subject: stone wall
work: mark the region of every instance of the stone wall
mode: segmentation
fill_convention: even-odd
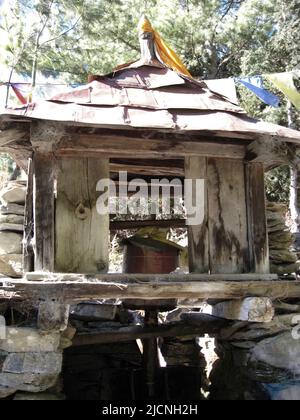
[[[275,302],[275,316],[271,322],[265,323],[234,322],[230,327],[221,331],[217,343],[217,353],[220,358],[215,364],[211,376],[211,400],[300,400],[300,336],[297,340],[297,333],[300,329],[296,326],[300,321],[300,306],[293,301],[289,303]]]
[[[288,213],[288,208],[286,205],[277,203],[267,203],[267,217],[270,254],[270,266],[271,272],[281,275],[292,274],[298,272],[300,265],[300,261],[298,260],[298,256],[295,250],[295,236],[291,233],[286,221]]]
[[[15,278],[22,276],[22,247],[24,216],[24,210],[26,191],[26,182],[13,182],[8,182],[0,193],[1,206],[0,209],[0,275]]]

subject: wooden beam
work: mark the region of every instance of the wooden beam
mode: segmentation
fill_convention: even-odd
[[[110,172],[116,172],[125,171],[131,174],[151,176],[165,176],[184,177],[184,169],[177,167],[169,167],[167,164],[165,167],[161,166],[152,166],[148,165],[138,164],[139,161],[136,161],[136,164],[122,163],[110,163],[109,170],[110,168]]]
[[[29,139],[29,135],[28,130],[26,130],[10,128],[6,130],[0,131],[0,151],[3,146],[6,146],[12,143],[17,142],[24,139]]]
[[[119,328],[114,330],[110,329],[87,334],[81,333],[76,335],[72,341],[73,346],[83,346],[87,345],[126,342],[133,341],[139,339],[146,340],[151,338],[168,337],[200,337],[206,334],[212,336],[216,336],[221,329],[230,325],[230,322],[226,321],[203,314],[199,314],[201,317],[201,323],[195,326],[183,321],[160,325],[155,327],[148,327],[132,326]]]
[[[42,281],[67,282],[85,282],[89,280],[97,282],[105,282],[109,283],[116,282],[126,284],[149,283],[153,282],[157,283],[192,282],[206,282],[210,281],[223,282],[249,282],[272,281],[278,281],[279,278],[277,274],[197,274],[133,274],[121,273],[103,274],[89,275],[73,273],[72,274],[62,273],[33,272],[25,275],[25,281],[32,281],[38,282]]]
[[[261,139],[253,142],[247,147],[246,155],[245,157],[246,161],[254,163],[262,163],[268,168],[289,164],[289,155],[287,145],[286,143],[277,139]]]
[[[246,165],[246,193],[247,207],[248,229],[250,260],[250,271],[257,273],[266,274],[270,272],[268,235],[267,228],[265,194],[264,171],[264,165],[261,163],[251,163]]]
[[[189,156],[205,156],[219,157],[233,159],[243,159],[246,152],[246,148],[245,144],[232,144],[224,142],[215,143],[208,140],[202,139],[192,140],[185,137],[181,139],[160,138],[160,139],[134,137],[129,135],[127,136],[108,134],[103,135],[99,134],[85,134],[75,133],[66,135],[60,142],[56,152],[58,155],[71,156],[80,156],[89,153],[94,157],[99,154],[122,158],[126,157],[137,158],[141,157],[145,159],[160,158],[183,158]]]
[[[244,273],[249,272],[249,247],[247,225],[247,215],[245,185],[245,169],[242,161],[231,161],[227,159],[220,159],[208,158],[207,170],[208,188],[208,220],[209,242],[210,269],[213,274]]]
[[[174,280],[173,282],[129,283],[115,282],[107,283],[88,280],[83,282],[51,282],[47,281],[39,282],[10,280],[3,282],[0,298],[6,299],[9,292],[11,300],[20,298],[35,301],[42,299],[58,299],[62,302],[66,303],[88,301],[103,299],[143,299],[147,300],[156,299],[204,299],[225,300],[240,299],[248,297],[269,297],[270,299],[295,298],[300,298],[300,281],[286,281],[218,282],[213,281],[193,282],[179,282]],[[140,278],[137,274],[136,279]]]
[[[173,219],[171,220],[148,220],[138,221],[134,220],[130,221],[111,221],[110,224],[110,229],[111,231],[131,229],[135,229],[145,227],[151,227],[170,228],[168,227],[177,228],[186,228],[186,220],[178,219]]]
[[[57,165],[54,153],[57,144],[60,140],[64,133],[64,129],[62,125],[56,122],[35,121],[31,123],[31,133],[30,140],[34,151],[33,156],[33,187],[34,237],[35,271],[54,271],[55,247],[55,186]]]
[[[210,269],[209,252],[208,210],[208,190],[207,167],[207,159],[204,157],[190,157],[185,159],[185,175],[186,179],[193,180],[193,195],[200,194],[200,191],[196,191],[197,185],[197,180],[205,180],[204,189],[204,197],[199,197],[203,200],[205,200],[204,207],[204,219],[201,225],[188,226],[189,252],[189,262],[190,272],[199,273],[209,273]]]
[[[36,151],[33,157],[33,186],[34,216],[34,241],[35,263],[35,270],[40,271],[54,271],[55,235],[55,231],[54,227],[55,221],[55,196],[54,190],[55,172],[54,168],[55,164],[53,153],[43,153]]]
[[[34,230],[33,209],[33,164],[32,159],[29,159],[28,166],[28,175],[26,196],[25,205],[24,231],[23,246],[23,270],[25,273],[30,272],[34,270],[34,253],[32,241],[33,241]]]

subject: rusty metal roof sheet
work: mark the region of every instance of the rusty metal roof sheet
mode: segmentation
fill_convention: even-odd
[[[195,89],[185,86],[173,86],[157,89],[147,89],[127,87],[118,88],[111,86],[103,81],[95,81],[85,86],[66,93],[61,93],[53,97],[51,101],[66,103],[86,104],[95,105],[127,106],[140,108],[159,109],[187,109],[210,110],[217,110],[238,113],[244,113],[243,109],[235,105],[212,93],[208,89],[200,88]]]
[[[71,124],[90,125],[99,127],[122,128],[126,127],[184,131],[197,131],[213,136],[221,136],[252,139],[267,135],[284,138],[288,141],[300,143],[300,132],[282,127],[250,119],[240,107],[232,103],[224,97],[209,90],[204,82],[198,82],[159,65],[155,66],[133,63],[131,66],[119,69],[115,72],[107,76],[95,76],[93,81],[87,85],[71,91],[55,96],[50,101],[41,101],[22,108],[7,110],[3,111],[1,118],[15,120],[22,118],[59,121]]]

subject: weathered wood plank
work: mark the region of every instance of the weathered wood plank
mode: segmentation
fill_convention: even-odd
[[[125,171],[131,174],[151,176],[169,176],[184,177],[184,171],[182,168],[160,167],[156,166],[134,165],[118,163],[110,163],[110,172],[116,172]]]
[[[261,163],[246,164],[246,189],[247,203],[248,225],[249,248],[250,252],[250,271],[263,274],[266,274],[270,272],[268,239],[266,213],[265,193],[264,174],[264,165]]]
[[[146,340],[150,338],[167,337],[198,337],[208,333],[211,336],[216,336],[220,330],[231,324],[227,321],[221,320],[201,313],[201,324],[196,326],[190,325],[186,322],[175,322],[148,328],[138,326],[126,327],[120,328],[116,330],[105,330],[87,334],[82,333],[76,335],[72,341],[73,346],[79,346],[108,343],[133,341],[139,339]]]
[[[193,194],[195,197],[196,180],[205,180],[204,192],[205,196],[201,199],[205,199],[205,212],[204,210],[205,217],[201,225],[193,225],[188,227],[189,253],[189,262],[190,272],[203,273],[207,273],[210,271],[209,250],[208,214],[208,206],[207,187],[208,183],[207,176],[207,159],[200,157],[191,157],[185,159],[185,175],[186,179],[193,180]]]
[[[30,272],[34,270],[34,253],[32,243],[34,231],[33,208],[33,166],[32,159],[29,159],[28,166],[28,176],[26,197],[25,208],[24,228],[23,249],[23,270],[25,273]]]
[[[290,159],[287,144],[284,142],[277,139],[262,139],[252,142],[247,148],[246,155],[245,157],[246,161],[254,163],[262,163],[269,168],[278,166],[288,164]]]
[[[168,227],[177,228],[186,228],[186,220],[182,219],[173,219],[171,220],[144,220],[140,221],[136,220],[128,221],[111,221],[110,224],[110,229],[111,231],[131,229],[139,228],[144,227],[151,227],[149,226],[164,228],[170,228]]]
[[[109,215],[101,215],[97,212],[96,204],[99,194],[96,189],[98,181],[102,179],[109,179],[109,162],[105,159],[90,159],[83,158],[79,159],[60,159],[58,163],[59,169],[57,177],[56,234],[56,254],[55,269],[59,272],[73,272],[96,273],[107,272],[108,268],[109,234]]]
[[[65,137],[60,143],[57,152],[59,154],[71,156],[78,156],[89,151],[95,157],[96,153],[108,155],[112,157],[119,157],[123,158],[127,156],[132,158],[136,157],[149,158],[177,158],[191,156],[200,156],[204,157],[208,156],[221,157],[235,159],[243,159],[246,152],[246,148],[245,144],[231,144],[226,142],[215,144],[199,137],[199,141],[192,141],[186,138],[181,139],[170,139],[162,138],[158,139],[148,138],[141,138],[129,136],[90,134],[72,134]]]
[[[270,299],[295,298],[300,298],[300,281],[256,282],[186,282],[134,284],[114,283],[103,283],[90,281],[82,282],[65,282],[61,283],[51,282],[6,281],[1,289],[2,299],[7,298],[7,293],[11,292],[11,298],[17,299],[20,298],[35,301],[42,299],[48,299],[55,298],[65,303],[80,302],[88,300],[111,299],[191,299],[193,298],[207,300],[207,299],[222,300],[240,299],[248,297],[269,297]]]
[[[54,240],[55,206],[54,186],[55,176],[55,170],[54,157],[52,153],[43,153],[36,151],[33,157],[33,191],[34,213],[34,241],[35,263],[35,270],[54,271]]]
[[[25,281],[43,281],[66,282],[85,282],[89,280],[97,282],[106,282],[110,283],[114,282],[129,283],[147,283],[156,282],[154,283],[167,282],[202,282],[215,281],[219,282],[223,281],[238,282],[243,282],[278,281],[279,278],[277,274],[156,274],[126,274],[128,273],[100,274],[91,275],[72,273],[48,273],[34,272],[25,274]]]
[[[210,158],[208,161],[208,208],[209,220],[210,266],[212,274],[219,273],[243,273],[248,272],[249,264],[249,255],[248,246],[245,184],[244,165],[242,161],[214,159]]]
[[[0,148],[7,145],[24,139],[28,139],[29,135],[27,130],[10,128],[6,130],[0,131]]]

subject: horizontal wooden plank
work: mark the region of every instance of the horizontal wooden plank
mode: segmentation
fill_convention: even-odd
[[[133,274],[119,273],[103,274],[89,275],[73,273],[58,273],[36,272],[26,273],[25,280],[28,281],[44,281],[67,282],[84,282],[89,281],[106,283],[105,282],[111,283],[115,282],[127,284],[128,283],[145,283],[188,282],[202,282],[223,281],[242,282],[246,281],[250,282],[255,281],[274,281],[278,280],[278,274],[257,274],[253,273],[245,274],[203,274],[199,273],[187,274]]]
[[[140,221],[136,220],[128,221],[111,221],[110,224],[110,230],[114,231],[119,230],[130,229],[134,229],[144,227],[151,227],[170,228],[168,227],[177,228],[186,228],[186,220],[178,219],[174,219],[170,220],[144,220]]]
[[[140,157],[147,158],[182,158],[188,156],[205,156],[220,157],[234,159],[243,159],[246,153],[246,144],[230,144],[225,141],[216,143],[204,140],[199,137],[199,141],[191,140],[187,138],[185,139],[145,138],[132,137],[130,136],[91,134],[76,134],[65,136],[60,142],[57,150],[57,154],[68,155],[72,156],[80,154],[93,153],[94,155],[98,153],[123,158],[127,157],[136,158]]]
[[[180,282],[175,280],[172,282],[160,282],[143,283],[101,282],[93,280],[77,282],[41,281],[42,282],[27,281],[2,281],[2,286],[0,290],[0,298],[4,299],[8,297],[9,292],[11,298],[32,300],[33,301],[47,298],[59,300],[63,302],[79,302],[88,300],[111,299],[143,299],[147,300],[158,299],[201,299],[205,300],[209,299],[220,300],[239,299],[247,297],[269,297],[270,299],[291,298],[300,298],[300,281],[245,281],[241,282],[223,281],[210,281]]]
[[[199,314],[199,319],[202,322],[197,325],[191,325],[185,321],[174,322],[153,327],[131,326],[122,327],[114,330],[105,328],[103,331],[98,331],[94,333],[82,333],[78,334],[73,338],[72,343],[73,346],[80,346],[98,344],[113,343],[126,342],[141,339],[143,340],[158,337],[198,337],[208,333],[211,336],[216,336],[221,329],[231,324],[230,322],[204,314]]]
[[[164,166],[154,166],[139,164],[117,163],[110,163],[109,168],[111,172],[116,172],[125,171],[131,174],[143,175],[150,176],[169,176],[184,177],[184,169],[177,167],[170,167],[166,165]]]

